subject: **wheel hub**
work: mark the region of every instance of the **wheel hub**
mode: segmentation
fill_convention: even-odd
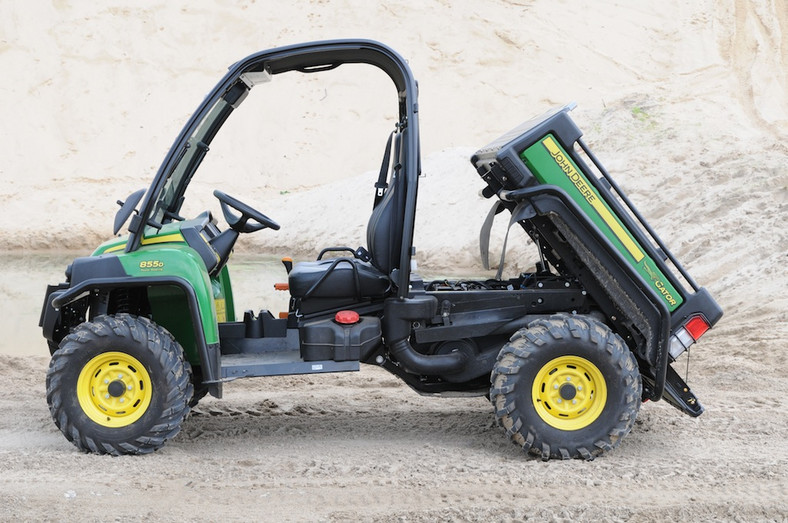
[[[109,384],[107,389],[109,394],[113,397],[118,398],[124,395],[126,390],[126,386],[122,380],[115,380]]]
[[[128,354],[120,352],[107,352],[94,357],[82,369],[77,380],[77,395],[80,405],[87,416],[92,420],[102,426],[115,428],[130,425],[139,419],[145,412],[150,404],[152,393],[151,379],[144,367],[137,359]]]
[[[607,393],[606,382],[601,372],[590,360],[576,356],[561,356],[550,361],[538,371],[533,382],[532,399],[534,407],[539,416],[549,425],[562,430],[577,430],[587,427],[598,418],[605,406]]]
[[[560,386],[559,391],[560,397],[564,400],[570,400],[574,399],[577,395],[577,390],[572,384],[566,383]]]

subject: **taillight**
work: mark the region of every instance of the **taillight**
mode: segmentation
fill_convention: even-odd
[[[669,345],[669,352],[673,359],[675,360],[707,331],[709,330],[710,326],[704,317],[700,315],[694,315],[681,327],[679,327],[671,337]]]
[[[704,334],[708,331],[710,327],[706,320],[700,315],[696,315],[691,318],[684,326],[691,336],[696,341]]]

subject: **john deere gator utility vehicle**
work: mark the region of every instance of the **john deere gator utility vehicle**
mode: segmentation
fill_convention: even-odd
[[[536,245],[533,271],[504,279],[501,272],[488,280],[425,281],[412,271],[414,225],[420,169],[419,112],[416,83],[407,62],[390,48],[372,41],[342,40],[308,43],[259,52],[236,63],[203,101],[173,144],[149,188],[128,196],[114,220],[115,235],[128,223],[127,232],[100,245],[90,256],[75,259],[66,270],[66,282],[47,287],[40,324],[53,356],[47,375],[47,397],[52,417],[67,439],[84,451],[114,454],[148,453],[176,435],[189,411],[206,393],[221,398],[223,383],[240,378],[296,374],[358,371],[361,363],[383,367],[423,395],[489,395],[495,416],[513,442],[541,458],[591,458],[616,446],[632,427],[642,401],[663,399],[689,416],[699,416],[704,409],[671,364],[721,318],[722,311],[705,289],[698,286],[620,189],[585,143],[566,107],[555,109],[514,129],[475,153],[471,160],[485,185],[483,194],[497,203],[481,230],[485,239],[493,216],[504,211],[512,226],[522,227]],[[292,71],[327,74],[344,64],[365,64],[382,69],[396,86],[398,114],[375,188],[365,247],[327,247],[315,261],[287,262],[290,309],[280,316],[265,310],[236,314],[227,261],[239,236],[281,227],[272,218],[218,189],[214,191],[226,225],[207,210],[195,216],[180,215],[188,188],[218,131],[254,88]]]

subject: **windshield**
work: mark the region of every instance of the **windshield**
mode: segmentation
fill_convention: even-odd
[[[209,145],[213,137],[232,111],[234,107],[221,97],[211,109],[181,150],[179,156],[157,198],[152,219],[155,224],[163,224],[182,219],[178,214],[183,203],[183,194],[190,181],[209,149]]]

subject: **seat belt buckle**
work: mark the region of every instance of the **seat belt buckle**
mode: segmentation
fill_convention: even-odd
[[[371,255],[365,248],[360,246],[357,249],[354,253],[354,256],[362,261],[367,263],[371,261]]]

